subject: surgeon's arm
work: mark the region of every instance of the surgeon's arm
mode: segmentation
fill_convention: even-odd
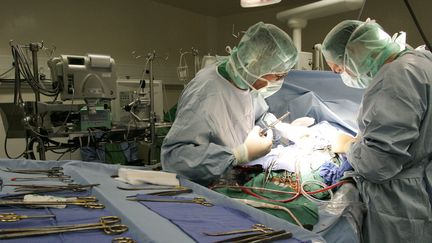
[[[382,87],[377,91],[364,97],[363,104],[359,119],[360,127],[364,127],[361,137],[351,145],[347,153],[348,160],[357,172],[369,180],[376,183],[382,182],[390,179],[403,170],[405,164],[411,161],[412,157],[409,150],[410,146],[419,136],[419,128],[423,111],[421,103],[416,102],[411,98],[404,95],[413,91],[404,91],[396,90],[392,87]]]
[[[201,184],[207,184],[216,179],[226,172],[235,160],[231,148],[215,143],[211,138],[216,131],[210,125],[205,114],[198,114],[190,110],[184,110],[179,113],[173,126],[170,130],[163,143],[161,150],[161,157],[163,169],[186,177]]]

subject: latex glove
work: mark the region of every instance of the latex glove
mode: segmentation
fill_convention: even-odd
[[[291,125],[298,126],[303,126],[308,127],[314,124],[315,123],[315,119],[311,117],[302,117],[295,119],[292,123],[291,121]]]
[[[249,133],[246,139],[243,144],[233,149],[233,153],[238,163],[244,163],[261,157],[265,155],[271,151],[273,137],[273,133],[271,129],[268,130],[265,135],[260,135],[261,130],[262,130],[259,126],[255,126]]]
[[[332,152],[337,153],[346,153],[348,150],[351,144],[355,142],[357,138],[345,133],[338,133],[331,142],[331,146]]]
[[[301,139],[309,137],[312,134],[311,129],[305,126],[296,126],[291,124],[285,123],[279,123],[275,125],[275,128],[279,135],[284,139],[292,141],[297,144]]]

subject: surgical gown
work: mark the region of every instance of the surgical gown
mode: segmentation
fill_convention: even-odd
[[[348,159],[358,174],[355,178],[364,201],[368,208],[365,224],[364,232],[365,242],[432,242],[432,231],[431,190],[432,168],[431,162],[432,142],[432,54],[428,52],[409,51],[390,63],[383,66],[365,92],[359,114],[358,122],[361,139],[352,144],[347,154]]]
[[[240,90],[218,73],[216,64],[199,71],[195,78],[188,83],[179,100],[176,118],[162,145],[161,152],[161,162],[164,170],[176,173],[198,183],[205,185],[213,183],[223,175],[228,173],[236,161],[232,152],[233,148],[242,144],[250,131],[256,123],[262,122],[264,117],[275,117],[267,112],[268,107],[262,96],[256,96],[247,90]]]

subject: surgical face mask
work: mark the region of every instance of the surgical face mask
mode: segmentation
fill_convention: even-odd
[[[370,83],[372,80],[371,78],[365,75],[364,75],[357,77],[352,77],[348,74],[346,72],[342,72],[340,75],[343,82],[346,85],[353,88],[363,89],[367,88]]]
[[[257,90],[257,89],[248,83],[246,83],[254,92],[258,93],[265,98],[266,98],[272,95],[276,92],[281,88],[283,83],[283,79],[271,82],[265,79],[260,78],[260,80],[267,82],[267,85]]]
[[[259,93],[265,98],[266,98],[272,95],[278,91],[282,86],[283,82],[283,79],[282,79],[275,81],[271,82],[267,81],[268,84],[264,87],[258,90]]]

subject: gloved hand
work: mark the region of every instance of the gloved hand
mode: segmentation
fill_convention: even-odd
[[[290,123],[291,125],[298,126],[303,126],[308,127],[314,124],[315,123],[315,119],[311,117],[301,117],[294,120],[294,121]]]
[[[312,132],[311,132],[310,128],[309,128],[305,126],[298,126],[286,123],[279,123],[275,125],[275,128],[279,135],[284,139],[289,140],[295,143],[297,143],[302,139],[311,136]]]
[[[343,132],[336,134],[332,141],[330,141],[331,145],[332,152],[335,153],[346,153],[348,150],[351,144],[356,141],[356,138],[346,133],[341,133]]]
[[[259,126],[255,126],[249,133],[246,139],[243,144],[233,149],[233,153],[238,163],[244,163],[256,159],[265,155],[271,151],[273,137],[273,133],[271,129],[267,131],[265,136],[260,134],[261,130],[262,130]]]

